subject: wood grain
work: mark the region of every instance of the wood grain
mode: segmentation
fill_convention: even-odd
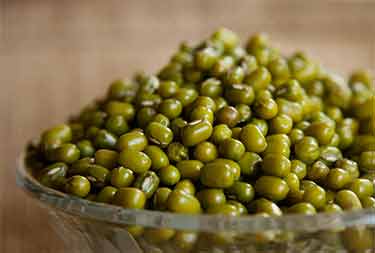
[[[240,33],[243,39],[255,31],[267,31],[286,53],[300,48],[305,50],[330,68],[345,74],[355,68],[367,67],[375,71],[375,1],[279,1],[275,0],[259,1],[212,1],[138,1],[134,0],[118,1],[20,1],[0,0],[0,140],[0,235],[0,252],[20,253],[25,252],[64,252],[64,248],[56,233],[50,227],[45,211],[15,187],[15,171],[16,159],[26,141],[35,136],[45,127],[60,122],[94,98],[103,94],[111,79],[129,75],[138,70],[154,72],[164,63],[182,40],[194,42],[209,35],[216,27],[226,26]]]

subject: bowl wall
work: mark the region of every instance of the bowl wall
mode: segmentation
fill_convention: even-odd
[[[257,233],[225,232],[218,233],[197,231],[187,231],[163,227],[155,228],[136,226],[128,226],[112,224],[79,217],[49,208],[51,219],[53,226],[69,248],[74,252],[95,253],[103,252],[160,253],[186,253],[190,252],[205,253],[213,252],[222,253],[226,252],[245,253],[270,252],[280,253],[287,252],[299,253],[310,252],[373,252],[374,246],[375,230],[373,226],[367,226],[363,225],[333,230],[326,230],[311,232],[266,231]]]
[[[273,252],[277,253],[332,252],[373,252],[375,248],[375,209],[365,209],[353,212],[333,213],[323,213],[311,216],[299,215],[289,215],[269,218],[249,216],[241,217],[229,217],[209,215],[186,215],[143,210],[130,210],[115,206],[98,203],[74,197],[65,194],[43,186],[34,179],[21,156],[17,172],[17,183],[27,193],[48,210],[53,227],[64,242],[69,252],[97,253],[101,252],[162,253],[220,253],[231,252],[240,253]]]

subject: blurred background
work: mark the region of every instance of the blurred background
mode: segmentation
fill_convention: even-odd
[[[196,42],[206,37],[218,27],[225,26],[239,33],[244,42],[253,32],[263,31],[269,33],[273,41],[286,53],[302,49],[329,68],[346,75],[353,69],[366,68],[375,71],[375,1],[370,0],[314,1],[289,1],[267,0],[257,1],[237,0],[175,1],[171,0],[153,1],[126,0],[122,1],[84,1],[0,0],[0,198],[0,252],[24,253],[64,252],[61,241],[50,227],[46,213],[15,186],[15,175],[16,159],[27,140],[38,135],[42,129],[62,121],[70,114],[77,111],[94,98],[103,95],[111,80],[131,75],[138,70],[154,73],[165,63],[181,41]]]

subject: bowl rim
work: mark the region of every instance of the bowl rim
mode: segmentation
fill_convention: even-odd
[[[221,231],[229,231],[249,233],[255,233],[269,231],[288,231],[315,232],[323,230],[335,230],[355,226],[375,225],[375,209],[364,209],[353,211],[348,211],[337,213],[319,213],[314,215],[292,214],[271,217],[253,216],[232,217],[228,216],[203,214],[196,215],[182,214],[149,210],[126,209],[121,207],[87,200],[72,196],[44,186],[36,180],[30,172],[31,169],[26,166],[25,159],[26,155],[24,151],[19,157],[17,161],[16,180],[18,186],[45,207],[54,209],[67,214],[94,221],[107,223],[120,226],[135,225],[158,228],[169,228],[192,231],[216,232]]]

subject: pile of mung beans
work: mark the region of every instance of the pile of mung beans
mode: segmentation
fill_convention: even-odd
[[[240,46],[238,35],[222,27],[198,45],[190,46],[184,42],[157,75],[138,74],[131,80],[117,80],[110,85],[107,96],[84,108],[81,113],[64,124],[46,130],[38,141],[31,142],[27,149],[26,161],[37,179],[44,185],[78,197],[133,209],[145,209],[192,214],[206,213],[237,216],[251,214],[270,216],[291,213],[314,214],[318,212],[336,212],[366,208],[375,208],[375,103],[373,78],[367,71],[355,71],[347,81],[324,68],[300,51],[287,57],[271,44],[267,36],[263,34],[252,35],[244,47]]]

